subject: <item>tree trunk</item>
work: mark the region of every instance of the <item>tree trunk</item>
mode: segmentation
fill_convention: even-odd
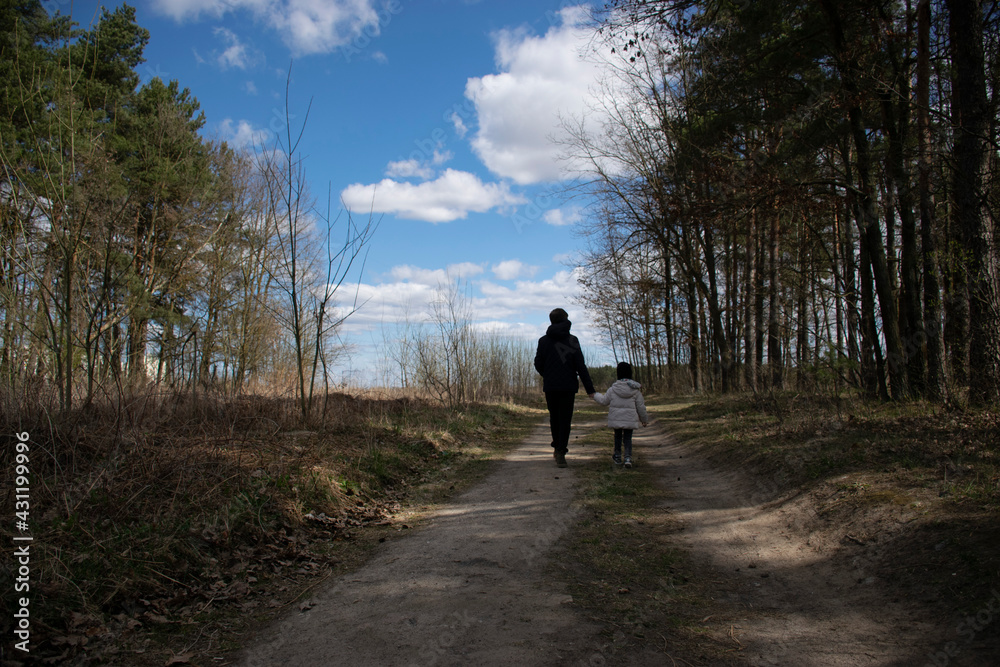
[[[758,232],[758,244],[756,250],[756,264],[758,268],[754,288],[755,301],[754,306],[754,326],[756,335],[755,340],[756,365],[758,376],[758,387],[762,384],[762,375],[764,364],[765,335],[764,316],[764,304],[765,300],[764,279],[765,273],[763,269],[765,252],[762,232]]]
[[[885,249],[883,245],[873,198],[869,173],[869,150],[867,137],[860,119],[860,108],[852,108],[851,112],[855,143],[858,150],[857,164],[859,180],[860,198],[857,223],[859,227],[860,243],[868,255],[869,263],[879,304],[888,360],[889,382],[891,397],[898,400],[906,394],[905,369],[901,340],[898,325],[898,314]]]
[[[874,185],[871,175],[871,156],[870,145],[862,114],[861,101],[864,97],[857,78],[857,64],[851,51],[847,46],[838,9],[833,0],[822,0],[822,6],[830,21],[832,35],[837,54],[837,63],[845,91],[849,99],[848,120],[855,150],[855,165],[857,170],[858,200],[855,205],[856,219],[860,234],[860,242],[863,251],[867,250],[879,303],[889,365],[890,384],[893,398],[901,398],[906,392],[905,374],[901,341],[898,324],[898,313],[885,249],[879,228]]]
[[[674,389],[672,370],[675,358],[675,354],[673,318],[673,280],[669,257],[664,254],[662,258],[664,289],[663,312],[666,342],[667,387],[670,391]]]
[[[910,174],[905,164],[904,147],[908,141],[907,132],[910,123],[909,102],[910,91],[909,80],[909,71],[904,71],[895,76],[899,86],[898,92],[886,93],[882,103],[884,124],[888,140],[887,170],[893,180],[901,225],[900,305],[900,322],[903,360],[909,389],[914,395],[923,395],[925,386],[925,365],[923,347],[922,319],[918,268],[918,257],[916,224]]]
[[[923,267],[923,332],[926,343],[926,368],[925,393],[930,400],[943,399],[945,385],[940,316],[940,294],[936,247],[933,231],[934,225],[934,200],[930,187],[930,175],[932,164],[929,147],[930,143],[929,98],[930,62],[929,34],[931,19],[930,0],[920,0],[917,9],[918,32],[917,47],[917,72],[916,99],[917,117],[919,205],[921,224],[920,228]]]
[[[743,300],[744,371],[744,380],[746,385],[752,392],[756,393],[758,389],[758,371],[756,355],[756,335],[754,313],[754,305],[756,301],[757,264],[756,208],[751,213],[746,256],[746,266],[744,271]]]
[[[859,386],[864,386],[863,370],[863,360],[859,338],[861,331],[861,318],[858,307],[859,299],[857,284],[857,269],[855,258],[853,233],[849,224],[844,227],[843,238],[844,275],[845,277],[844,294],[847,305],[846,321],[848,358],[860,369],[854,372]]]
[[[780,292],[778,282],[779,247],[780,235],[780,224],[778,210],[773,210],[771,214],[768,257],[769,265],[769,312],[767,337],[768,341],[768,365],[770,369],[770,387],[781,389],[783,385],[782,351],[780,325]]]
[[[796,342],[796,387],[800,390],[804,390],[806,385],[806,374],[805,369],[807,365],[808,337],[807,282],[808,269],[806,262],[805,240],[801,237],[798,244],[798,283],[796,287],[796,316],[797,321]]]
[[[75,253],[66,250],[64,267],[63,318],[63,350],[64,358],[59,361],[63,365],[62,378],[63,384],[61,388],[61,409],[70,410],[72,406],[73,382],[73,340],[74,324],[73,319],[74,315],[73,300],[72,277],[75,270]]]
[[[731,390],[732,353],[723,324],[718,290],[716,264],[713,234],[711,230],[706,228],[701,235],[705,257],[706,270],[709,280],[709,288],[706,295],[712,331],[713,341],[720,361],[721,381],[721,391],[725,393]]]
[[[145,362],[148,324],[148,318],[135,318],[135,311],[133,311],[133,318],[130,318],[127,330],[127,355],[128,377],[131,382],[142,382],[146,377],[146,367]]]
[[[859,262],[861,302],[861,365],[864,391],[870,396],[888,400],[889,396],[885,381],[884,363],[875,322],[875,290],[868,246],[861,241]]]
[[[996,401],[1000,390],[1000,295],[993,223],[985,214],[986,197],[984,184],[987,156],[988,105],[986,87],[981,0],[948,0],[954,76],[952,101],[954,118],[958,121],[955,134],[953,185],[954,199],[953,215],[962,241],[969,294],[969,399],[972,404],[981,405]]]
[[[688,309],[689,327],[689,367],[693,393],[700,393],[702,389],[702,381],[699,369],[699,349],[700,341],[698,320],[697,297],[697,290],[694,278],[689,276],[686,297]]]

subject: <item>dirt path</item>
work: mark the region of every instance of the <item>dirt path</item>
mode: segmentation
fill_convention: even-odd
[[[545,577],[544,564],[551,548],[575,520],[573,459],[607,455],[605,449],[572,447],[568,469],[554,467],[546,428],[540,427],[483,482],[457,498],[410,535],[389,542],[376,558],[312,598],[309,610],[291,612],[243,654],[241,664],[248,667],[283,664],[310,665],[670,665],[663,653],[620,654],[601,633],[603,627],[576,612],[562,584]],[[668,504],[686,526],[677,536],[697,562],[708,565],[713,574],[718,618],[704,620],[705,629],[743,647],[733,654],[735,664],[792,666],[923,665],[933,648],[934,628],[903,601],[889,601],[861,565],[828,558],[832,547],[806,527],[813,525],[807,497],[764,505],[751,503],[756,489],[734,473],[721,473],[674,443],[656,426],[636,433],[637,462],[656,467],[673,495]],[[574,426],[575,437],[596,424]]]
[[[539,428],[484,481],[459,497],[412,534],[390,542],[376,558],[314,598],[311,610],[293,612],[244,655],[244,666],[289,665],[587,665],[600,658],[599,626],[583,621],[567,603],[572,600],[561,585],[543,577],[545,554],[577,517],[572,505],[574,478],[572,467],[559,470],[554,464],[546,428]]]

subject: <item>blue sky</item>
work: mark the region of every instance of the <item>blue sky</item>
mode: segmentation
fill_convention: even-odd
[[[563,134],[558,118],[584,118],[592,128],[599,122],[592,109],[602,67],[581,55],[591,40],[584,8],[564,1],[516,0],[152,0],[137,3],[137,21],[151,33],[140,75],[178,81],[198,98],[208,120],[204,133],[240,145],[270,137],[285,126],[285,86],[291,64],[290,124],[299,127],[312,100],[303,144],[307,179],[315,197],[323,203],[332,191],[334,212],[346,204],[357,218],[366,216],[371,205],[382,222],[371,244],[363,275],[355,275],[343,294],[352,300],[355,286],[366,305],[347,322],[343,334],[356,350],[342,374],[357,372],[363,381],[384,338],[380,328],[405,319],[417,323],[426,317],[441,281],[463,279],[478,326],[534,340],[545,331],[548,309],[566,307],[591,362],[610,361],[582,308],[572,301],[578,289],[571,265],[583,242],[574,231],[587,213],[587,200],[566,194],[580,170],[554,140]],[[98,3],[49,0],[47,7],[69,13],[84,27],[95,19]]]

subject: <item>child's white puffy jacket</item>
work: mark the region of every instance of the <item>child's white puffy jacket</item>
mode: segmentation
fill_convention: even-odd
[[[632,379],[623,379],[615,382],[606,393],[595,393],[594,400],[602,405],[609,406],[608,421],[608,427],[615,428],[638,429],[642,422],[648,422],[648,418],[643,397],[640,391],[641,385]]]

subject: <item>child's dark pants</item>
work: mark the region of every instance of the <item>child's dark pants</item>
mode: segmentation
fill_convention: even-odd
[[[624,445],[624,456],[631,459],[632,453],[632,443],[633,429],[614,428],[614,454],[621,455]]]

